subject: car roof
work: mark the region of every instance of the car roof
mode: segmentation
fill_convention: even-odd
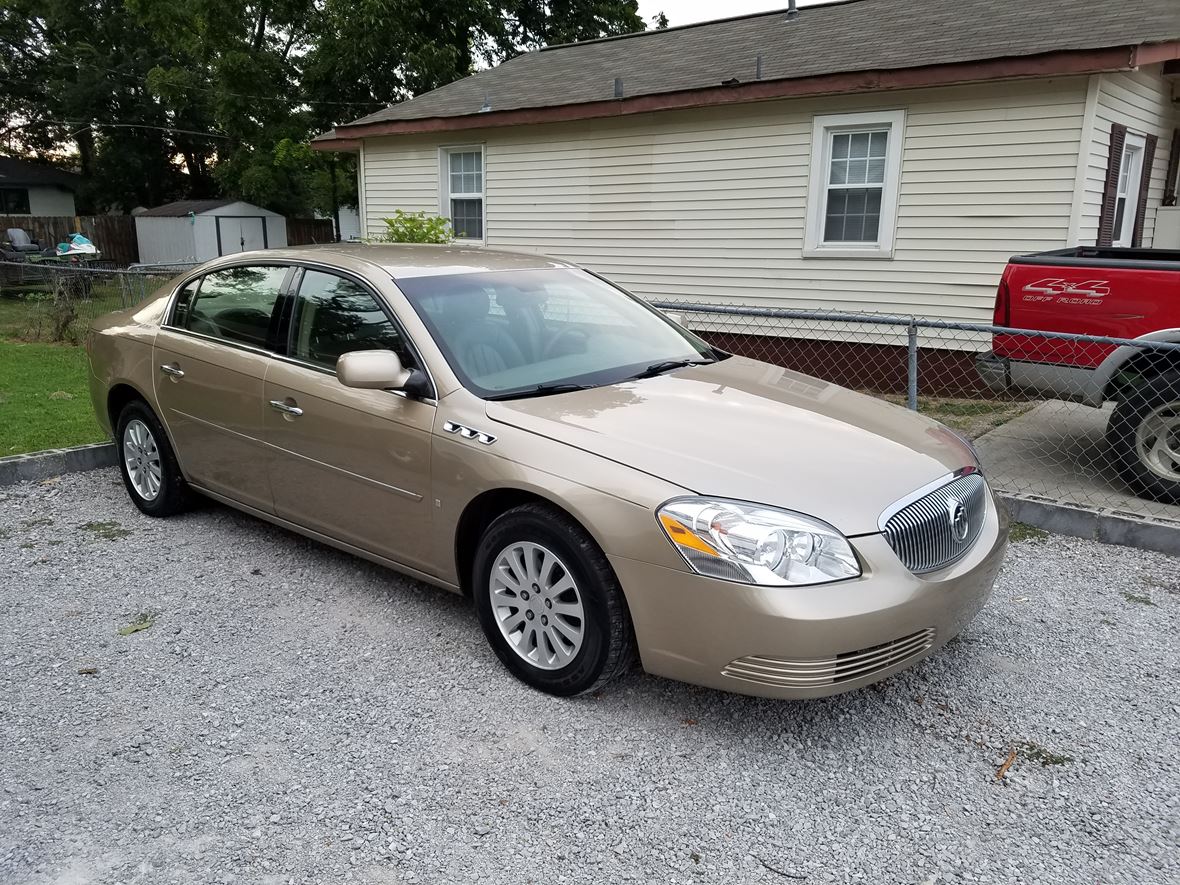
[[[309,246],[278,248],[248,253],[236,253],[232,258],[303,260],[356,270],[356,262],[364,262],[383,269],[396,279],[508,270],[546,269],[572,267],[570,263],[541,255],[459,245],[341,243]]]

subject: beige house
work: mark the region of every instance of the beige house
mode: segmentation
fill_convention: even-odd
[[[359,153],[360,230],[376,236],[396,209],[440,213],[471,244],[542,252],[583,263],[643,295],[790,307],[887,311],[963,320],[988,320],[1000,271],[1010,255],[1080,244],[1180,247],[1176,204],[1180,81],[1180,1],[1152,0],[1123,4],[1100,0],[851,0],[535,51],[324,134],[315,147]]]

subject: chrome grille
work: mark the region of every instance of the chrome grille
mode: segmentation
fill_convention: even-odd
[[[753,655],[734,660],[722,670],[722,675],[765,685],[799,688],[817,687],[862,679],[902,664],[928,651],[934,645],[935,629],[926,628],[915,633],[869,648],[821,659],[794,660],[781,658]]]
[[[971,473],[953,480],[904,507],[887,519],[883,532],[886,540],[906,567],[917,574],[946,567],[961,558],[975,542],[982,527],[986,510],[987,486],[980,473]],[[966,534],[961,538],[957,536],[953,516],[956,505],[962,505],[962,514],[967,519]]]

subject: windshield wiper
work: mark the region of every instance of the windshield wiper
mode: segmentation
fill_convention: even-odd
[[[693,366],[707,365],[717,361],[713,359],[682,359],[678,360],[667,360],[652,364],[642,371],[632,376],[629,380],[649,378],[677,369]]]
[[[550,384],[541,384],[523,390],[490,396],[484,399],[491,401],[501,401],[523,399],[583,390],[590,389],[591,385],[587,385],[572,383],[552,383]]]

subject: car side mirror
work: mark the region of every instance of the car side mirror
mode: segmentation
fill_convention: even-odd
[[[341,384],[347,387],[361,389],[384,389],[401,390],[405,388],[413,373],[403,366],[397,354],[389,350],[350,351],[339,357],[336,367],[337,377]]]

